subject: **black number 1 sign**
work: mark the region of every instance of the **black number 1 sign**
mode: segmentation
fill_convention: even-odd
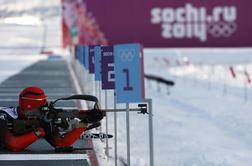
[[[125,68],[123,70],[124,74],[125,72],[126,80],[126,86],[124,86],[124,90],[127,91],[132,91],[133,89],[134,88],[130,86],[129,72],[129,70]]]

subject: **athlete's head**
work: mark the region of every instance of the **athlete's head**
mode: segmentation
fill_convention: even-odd
[[[20,93],[19,98],[19,114],[26,117],[30,115],[32,115],[36,114],[36,112],[38,113],[40,107],[41,107],[47,104],[47,97],[42,89],[38,87],[27,87]]]

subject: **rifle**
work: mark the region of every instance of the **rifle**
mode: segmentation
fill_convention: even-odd
[[[87,130],[100,126],[100,120],[106,115],[104,111],[101,111],[99,107],[98,100],[95,96],[87,95],[75,95],[65,98],[60,98],[42,107],[36,111],[30,111],[26,113],[27,119],[17,120],[13,120],[13,134],[18,135],[23,134],[34,130],[39,127],[49,126],[50,132],[52,133],[56,130],[66,131],[70,128],[85,127],[87,128]],[[93,109],[87,110],[70,109],[56,108],[55,103],[61,100],[82,100],[95,102],[94,103]],[[69,122],[77,119],[78,123],[73,125],[74,126],[69,126]]]

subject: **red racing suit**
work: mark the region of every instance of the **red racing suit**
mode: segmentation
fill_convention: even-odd
[[[11,107],[7,108],[1,108],[0,111],[0,149],[3,148],[7,149],[11,151],[15,151],[15,152],[24,150],[27,147],[31,144],[39,139],[35,131],[34,131],[20,135],[17,136],[12,133],[13,128],[13,124],[12,124],[14,119],[19,119],[17,108]],[[44,137],[52,146],[57,147],[67,147],[72,145],[80,136],[85,130],[85,128],[76,128],[69,132],[64,135],[62,135],[58,133],[47,133],[41,128],[36,129],[41,133],[41,137]]]

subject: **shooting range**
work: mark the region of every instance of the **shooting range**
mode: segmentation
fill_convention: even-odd
[[[250,20],[252,5],[251,0],[129,0],[125,1],[113,0],[55,0],[51,1],[39,0],[1,0],[0,6],[0,166],[40,166],[44,165],[63,166],[73,165],[90,166],[192,166],[221,166],[250,166],[252,162],[252,134],[251,130],[252,86],[251,78],[252,74],[252,24]],[[40,87],[45,93],[44,99],[22,96],[19,92],[30,86]],[[30,110],[24,110],[22,100],[43,101],[47,98],[48,103]],[[28,138],[27,134],[31,134],[35,141],[24,149],[15,149],[20,145],[25,145],[21,138]],[[66,139],[56,146],[51,139],[56,135]]]

